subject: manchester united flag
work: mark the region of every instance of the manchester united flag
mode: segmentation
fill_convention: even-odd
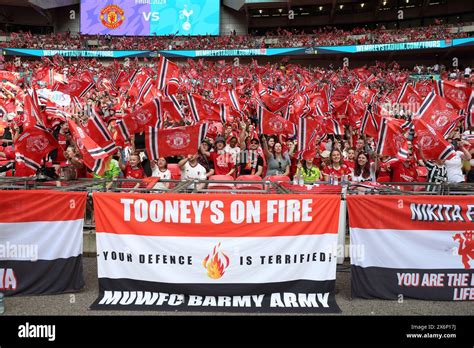
[[[447,301],[474,300],[474,266],[473,253],[474,243],[473,236],[474,206],[470,196],[385,196],[359,195],[347,197],[351,243],[352,296],[368,299],[375,298],[394,300],[406,297],[427,300],[443,300]]]
[[[453,104],[447,99],[437,95],[433,92],[426,97],[414,118],[415,120],[420,119],[426,124],[431,126],[433,129],[444,137],[447,137],[457,125],[458,121],[464,117],[459,115]]]
[[[145,134],[146,136],[146,146],[148,154],[152,160],[157,160],[161,157],[176,156],[180,155],[184,156],[197,153],[200,145],[206,136],[208,125],[206,124],[202,124],[198,125],[163,129],[159,129],[154,127],[148,127]]]
[[[261,133],[266,135],[289,134],[296,134],[296,127],[293,123],[278,115],[270,111],[266,110],[263,106],[259,105],[257,112],[258,112],[257,117],[259,121],[259,129]]]
[[[159,98],[155,98],[150,102],[144,105],[133,112],[124,116],[118,126],[119,131],[120,131],[123,138],[129,141],[132,135],[136,133],[144,132],[147,127],[155,127],[160,128],[162,125],[162,115],[161,102]]]
[[[55,138],[43,128],[38,126],[25,130],[15,143],[15,147],[16,159],[25,163],[26,166],[34,170],[37,170],[41,168],[41,162],[44,157],[59,146]]]

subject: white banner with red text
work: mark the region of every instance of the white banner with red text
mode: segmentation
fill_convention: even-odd
[[[226,194],[206,195],[167,194],[163,195],[137,194],[94,193],[98,259],[99,295],[91,309],[178,311],[282,312],[289,313],[312,312],[340,312],[334,297],[337,255],[337,239],[340,197],[336,195],[319,195],[311,198],[298,195],[230,195]]]

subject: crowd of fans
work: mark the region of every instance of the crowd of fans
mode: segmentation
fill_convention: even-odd
[[[228,118],[227,123],[210,122],[207,136],[200,145],[198,153],[191,153],[183,158],[167,157],[151,162],[145,149],[143,132],[133,135],[132,141],[120,147],[108,164],[103,175],[94,174],[84,163],[76,141],[71,135],[66,121],[55,122],[51,129],[61,148],[50,154],[42,165],[52,167],[50,176],[71,179],[83,177],[94,177],[140,179],[147,177],[193,179],[207,179],[216,175],[234,178],[244,175],[257,177],[284,176],[300,184],[311,184],[321,181],[336,183],[344,181],[367,182],[415,182],[428,180],[433,183],[474,181],[474,175],[472,155],[474,151],[472,129],[466,129],[461,119],[448,137],[456,151],[456,156],[447,161],[426,159],[419,152],[411,134],[406,134],[409,140],[407,161],[377,155],[375,138],[366,134],[343,116],[339,121],[343,127],[342,134],[330,133],[318,137],[314,151],[300,152],[296,134],[263,135],[259,128],[256,116],[258,105],[254,91],[261,84],[272,90],[295,97],[306,89],[326,91],[331,102],[326,116],[335,118],[334,103],[351,95],[361,83],[374,92],[379,102],[386,100],[387,96],[409,80],[410,72],[395,63],[390,64],[378,63],[372,66],[354,69],[338,68],[304,67],[283,62],[272,65],[260,66],[254,62],[236,67],[226,62],[205,62],[199,59],[180,66],[180,87],[175,95],[186,117],[180,122],[166,120],[165,127],[184,126],[192,123],[186,97],[187,93],[196,93],[213,101],[223,92],[238,91],[239,101],[246,112]],[[79,107],[75,104],[64,108],[79,125],[86,122],[94,108],[107,123],[112,134],[117,134],[116,121],[141,107],[144,103],[129,97],[129,87],[115,88],[104,88],[103,81],[120,71],[131,73],[143,68],[152,74],[157,65],[154,61],[127,60],[124,64],[115,63],[108,66],[94,60],[66,60],[58,56],[52,61],[47,59],[19,64],[2,62],[0,68],[21,73],[23,77],[17,84],[17,88],[8,88],[9,84],[1,84],[0,106],[13,101],[21,117],[23,102],[17,96],[34,86],[38,89],[42,85],[33,79],[33,72],[45,66],[54,67],[55,71],[65,72],[65,79],[87,72],[97,77],[95,87],[84,96]],[[0,154],[3,175],[23,176],[26,172],[15,166],[15,143],[22,134],[22,126],[14,112],[4,112]],[[462,70],[450,71],[443,66],[437,66],[442,78],[467,84],[472,89],[473,75]],[[410,119],[413,113],[409,111],[392,114],[397,118]],[[158,182],[155,187],[165,189],[170,185]],[[179,168],[180,174],[176,175],[168,166]],[[433,80],[421,81],[432,86]],[[44,112],[46,104],[40,110]]]
[[[357,28],[347,31],[331,27],[318,28],[309,33],[304,33],[304,31],[280,29],[268,33],[264,36],[244,35],[237,35],[233,32],[229,35],[215,36],[194,36],[190,37],[164,36],[144,36],[140,37],[99,35],[95,36],[65,33],[58,33],[46,35],[33,35],[29,33],[0,33],[0,36],[7,36],[7,41],[0,42],[0,47],[44,49],[75,49],[98,50],[153,50],[220,49],[256,49],[276,47],[307,47],[364,44],[378,44],[448,39],[468,37],[469,33],[458,30],[451,30],[456,27],[449,25],[434,25],[420,28],[412,28],[389,30],[382,26],[376,29]]]

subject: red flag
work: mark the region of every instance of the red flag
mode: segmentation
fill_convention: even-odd
[[[39,125],[43,126],[43,123],[39,108],[37,106],[37,102],[35,103],[32,96],[27,92],[24,97],[24,101],[23,114],[21,120],[20,120],[23,125],[23,128],[26,129],[31,128],[38,124]]]
[[[296,134],[296,129],[295,125],[291,122],[280,116],[270,111],[266,110],[263,106],[259,105],[257,112],[257,117],[259,121],[259,129],[260,133],[267,135],[290,134]]]
[[[464,128],[467,130],[471,130],[469,129],[474,128],[474,89],[471,93],[469,101],[466,110],[465,115]]]
[[[462,110],[466,109],[471,92],[471,89],[466,84],[453,81],[440,80],[436,82],[435,89],[436,94],[449,99],[458,110]]]
[[[307,150],[313,150],[316,146],[317,140],[322,138],[326,134],[326,130],[324,124],[320,119],[304,118],[299,118],[297,138],[298,140],[298,149],[300,153],[302,153]]]
[[[113,154],[117,148],[113,139],[113,137],[109,130],[107,125],[94,109],[91,116],[83,127],[85,131],[97,144],[105,152],[109,154]]]
[[[372,137],[377,141],[378,137],[380,117],[377,117],[371,110],[367,109],[363,118],[362,117],[361,125],[360,129],[361,133]]]
[[[179,67],[174,63],[168,60],[164,56],[160,56],[160,61],[158,66],[157,89],[165,91],[167,95],[174,94],[176,93],[179,87]]]
[[[447,160],[451,158],[455,155],[455,151],[451,144],[444,139],[442,134],[437,132],[432,126],[425,122],[423,118],[418,119],[414,120],[414,126],[416,135],[414,139],[414,144],[418,145],[418,149],[423,153],[423,155],[427,160],[432,159]]]
[[[433,91],[434,91],[434,87],[433,82],[432,80],[427,80],[423,81],[418,81],[415,85],[415,89],[419,95],[420,97],[424,98]]]
[[[141,102],[142,100],[146,98],[151,91],[153,86],[153,80],[145,73],[142,70],[140,73],[136,74],[134,78],[128,93],[135,98],[135,103]]]
[[[124,116],[121,121],[123,122],[117,122],[117,126],[119,126],[119,131],[121,131],[124,138],[129,141],[132,135],[136,133],[140,133],[145,131],[147,127],[151,126],[152,127],[161,128],[163,125],[162,113],[161,108],[161,100],[156,98],[133,112]]]
[[[225,124],[227,115],[226,112],[226,108],[224,104],[216,104],[196,94],[188,94],[188,99],[189,105],[194,122],[207,121],[217,121]]]
[[[85,71],[81,73],[77,79],[77,80],[82,81],[88,82],[90,83],[94,83],[94,77],[92,73],[88,70],[85,70]]]
[[[286,107],[289,102],[289,98],[281,95],[277,91],[267,88],[259,81],[258,84],[258,93],[260,100],[264,103],[267,108],[273,112],[279,111]]]
[[[230,91],[220,92],[219,97],[214,102],[218,104],[224,104],[230,108],[233,108],[234,110],[241,111],[241,106],[239,98],[235,90],[228,90]]]
[[[55,149],[59,146],[55,138],[48,132],[44,128],[39,126],[35,126],[24,131],[15,143],[15,152],[18,160],[22,161],[28,167],[36,171],[41,168],[41,162],[43,158],[47,156],[47,154]]]
[[[207,131],[207,124],[202,124],[198,125],[174,128],[160,129],[150,126],[146,131],[146,142],[147,154],[151,160],[157,160],[161,157],[176,156],[185,156],[191,154],[197,154],[201,142],[205,139]]]
[[[33,76],[37,80],[35,81],[40,81],[44,82],[47,87],[53,86],[54,82],[54,69],[46,66],[36,70]]]
[[[407,83],[405,83],[400,92],[397,99],[397,103],[400,104],[407,104],[416,106],[411,109],[413,110],[418,110],[419,105],[423,102],[423,98],[422,98],[411,84]]]
[[[341,136],[344,135],[344,129],[338,121],[331,119],[327,118],[323,120],[328,134],[333,134],[337,136]]]
[[[405,127],[406,122],[402,120],[389,117],[384,117],[381,121],[378,137],[377,153],[380,155],[386,155],[392,157],[407,158],[406,148],[407,150],[407,139],[403,134],[405,131],[404,125]]]
[[[167,118],[171,120],[176,121],[178,122],[183,120],[185,117],[182,109],[181,106],[178,101],[174,95],[170,95],[167,97],[160,97],[162,110],[163,119]]]
[[[129,75],[128,73],[124,71],[120,71],[115,77],[114,75],[113,83],[114,83],[116,88],[118,89],[123,86],[127,87],[130,86]]]
[[[5,80],[9,81],[14,83],[20,76],[20,74],[16,72],[6,71],[0,71],[0,81]]]
[[[299,118],[304,117],[311,111],[309,95],[305,94],[301,94],[297,93],[293,98],[288,105],[286,115],[286,119],[296,124],[299,120]]]
[[[361,119],[364,115],[365,114],[366,106],[362,100],[361,101],[360,96],[354,95],[349,98],[347,108],[347,114],[348,120],[350,125],[357,127],[360,125]]]
[[[438,95],[432,92],[426,98],[414,118],[415,119],[422,119],[427,124],[434,128],[437,133],[441,134],[444,138],[448,136],[457,125],[458,121],[464,117],[460,116],[454,106],[449,100]]]
[[[354,96],[360,100],[361,100],[363,104],[368,104],[376,93],[375,91],[370,89],[364,85],[360,84],[359,83],[354,91]]]
[[[76,124],[72,119],[68,118],[68,123],[72,138],[76,144],[78,149],[82,156],[85,165],[91,170],[98,175],[103,175],[105,168],[105,160],[109,155],[88,135],[84,129]]]
[[[346,118],[347,113],[348,111],[349,101],[347,97],[346,99],[332,102],[332,112],[333,118],[339,120],[345,118]]]
[[[73,80],[66,84],[57,84],[56,90],[68,95],[73,96],[75,96],[81,98],[85,96],[94,86],[94,83],[83,80]]]

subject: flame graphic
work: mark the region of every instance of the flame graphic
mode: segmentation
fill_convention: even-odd
[[[203,266],[207,271],[208,276],[213,279],[217,279],[221,278],[224,274],[230,263],[229,257],[223,252],[218,250],[221,244],[222,243],[218,243],[214,248],[212,254],[207,255],[203,262]]]

